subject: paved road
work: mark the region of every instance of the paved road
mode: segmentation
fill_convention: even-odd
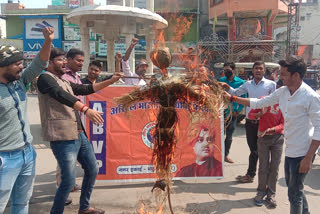
[[[265,206],[260,207],[256,207],[253,202],[257,186],[257,179],[252,184],[238,184],[233,180],[237,175],[245,173],[247,168],[249,150],[247,146],[243,124],[239,124],[236,130],[230,156],[237,163],[225,165],[225,178],[220,180],[211,179],[190,181],[175,181],[173,184],[172,202],[175,213],[210,214],[216,214],[229,213],[233,214],[262,213],[289,213],[289,203],[287,199],[287,190],[284,179],[283,158],[281,163],[276,198],[279,206],[275,209],[269,209]],[[40,134],[41,131],[37,97],[33,95],[29,95],[28,106],[28,110],[31,128],[34,138],[34,145],[37,151],[37,175],[35,183],[33,195],[30,206],[30,214],[49,213],[53,200],[56,188],[55,181],[55,174],[56,162],[47,142],[42,141]],[[115,214],[125,214],[138,213],[142,200],[146,205],[155,206],[154,198],[150,191],[154,183],[149,182],[125,183],[109,183],[98,181],[93,192],[91,201],[93,206],[105,209],[106,213]],[[320,157],[318,156],[315,161],[312,169],[308,175],[305,182],[305,190],[310,207],[311,213],[320,213]],[[77,213],[79,205],[79,200],[80,192],[72,193],[73,203],[65,209],[65,214]],[[77,181],[80,185],[82,178],[81,169],[79,169]],[[9,208],[4,212],[9,214]],[[167,207],[164,213],[169,213]]]

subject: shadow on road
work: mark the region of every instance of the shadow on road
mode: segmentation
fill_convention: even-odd
[[[227,213],[231,211],[232,209],[236,209],[254,207],[253,201],[250,197],[250,199],[238,200],[218,200],[210,202],[200,203],[188,203],[185,210],[187,213],[198,214],[213,214],[211,213],[220,214]]]
[[[320,165],[316,165],[314,164],[312,169],[310,171],[306,177],[304,184],[305,186],[309,186],[311,189],[316,190],[314,191],[320,190],[320,185],[319,181],[320,173]],[[283,177],[278,180],[279,185],[286,187],[287,187],[286,185],[285,178]],[[305,190],[306,195],[309,195],[320,196],[320,193],[319,193],[308,191]]]
[[[186,183],[182,181],[175,181],[174,184],[173,189],[175,193],[205,193],[203,194],[211,193],[215,194],[216,193],[222,193],[228,195],[235,195],[236,193],[243,192],[253,192],[253,196],[255,194],[256,190],[256,188],[244,188],[240,186],[243,184],[240,184],[235,181],[224,182],[214,183],[210,183],[210,185],[207,184],[209,183]]]

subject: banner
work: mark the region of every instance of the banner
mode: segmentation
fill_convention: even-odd
[[[103,113],[104,125],[96,125],[87,119],[86,124],[86,129],[89,139],[92,144],[99,166],[98,180],[118,181],[143,179],[143,180],[156,178],[152,158],[152,150],[153,146],[151,134],[156,122],[156,118],[159,105],[148,101],[142,101],[130,107],[129,113],[124,112],[123,108],[114,104],[113,99],[128,93],[135,88],[122,86],[120,87],[108,87],[96,93],[86,96],[86,101],[87,105],[94,109]],[[192,178],[221,178],[223,175],[223,156],[224,152],[223,141],[223,118],[213,122],[215,129],[211,130],[203,126],[198,126],[196,135],[191,137],[188,134],[189,116],[188,105],[178,101],[176,105],[179,120],[176,131],[177,140],[178,140],[171,169],[174,180],[179,177]]]
[[[32,19],[25,19],[25,38],[28,39],[43,39],[44,37],[42,31],[43,28],[48,27],[53,27],[55,31],[54,34],[54,39],[61,39],[59,38],[60,32],[59,19],[57,18],[36,18]]]

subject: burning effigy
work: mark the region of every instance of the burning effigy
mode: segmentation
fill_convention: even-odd
[[[154,147],[152,160],[155,167],[155,171],[157,176],[157,180],[152,190],[156,189],[160,189],[166,192],[171,213],[173,213],[170,196],[171,176],[171,166],[177,142],[175,133],[178,122],[178,118],[175,105],[177,101],[184,102],[189,106],[190,118],[190,128],[194,121],[209,120],[213,121],[220,116],[220,110],[223,104],[229,102],[224,99],[223,93],[224,89],[213,79],[209,79],[205,74],[201,75],[199,72],[195,71],[192,76],[179,77],[173,76],[169,76],[167,70],[171,62],[172,57],[169,48],[162,45],[153,49],[150,54],[151,61],[161,70],[162,78],[151,80],[150,84],[135,89],[128,94],[116,99],[117,104],[121,104],[127,112],[131,106],[141,101],[149,100],[159,105],[159,108],[156,119],[156,125],[152,134]]]

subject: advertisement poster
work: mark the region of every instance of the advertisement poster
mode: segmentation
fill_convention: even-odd
[[[152,150],[153,146],[151,134],[156,122],[156,117],[159,106],[149,101],[142,101],[130,107],[129,114],[125,113],[122,107],[113,103],[113,98],[121,96],[133,90],[133,87],[119,86],[121,87],[108,87],[99,92],[85,97],[87,105],[96,110],[102,112],[104,121],[103,125],[96,125],[88,120],[86,122],[86,131],[97,158],[99,169],[98,179],[109,181],[127,181],[153,179],[155,178],[154,168],[152,160]],[[219,178],[223,177],[223,158],[224,150],[222,142],[223,134],[223,123],[221,118],[215,121],[209,121],[214,124],[214,129],[207,129],[203,124],[196,128],[195,135],[191,136],[188,127],[189,121],[188,117],[189,113],[186,103],[178,102],[176,104],[179,120],[176,131],[177,140],[178,140],[174,155],[171,170],[174,179],[178,179],[182,177],[190,179],[197,178]],[[200,157],[203,157],[201,163],[195,161]]]
[[[63,26],[66,27],[78,27],[79,29],[79,25],[73,24],[67,21],[67,20],[66,16],[63,16]]]
[[[80,0],[69,0],[69,8],[78,8],[80,5]]]
[[[43,39],[43,36],[42,29],[48,26],[51,27],[53,27],[55,31],[54,34],[54,39],[58,39],[60,34],[59,31],[60,30],[59,25],[58,18],[54,19],[54,18],[43,19],[39,18],[34,18],[36,19],[25,19],[25,38],[28,39]]]
[[[73,26],[69,25],[71,26],[64,26],[64,40],[71,41],[75,40],[76,41],[80,41],[81,39],[80,27],[78,26]],[[90,40],[96,40],[96,35],[90,28],[89,31]]]
[[[105,40],[101,40],[100,38],[98,45],[98,55],[101,56],[107,56],[107,44]],[[120,40],[121,41],[115,41],[115,55],[118,51],[119,52],[123,55],[125,55],[126,49],[127,49],[126,45],[124,41]],[[146,48],[146,44],[145,40],[139,40],[139,42],[135,47],[135,53],[138,54],[145,54]]]
[[[79,27],[64,27],[64,40],[77,40],[77,41],[81,40],[80,29]]]
[[[105,40],[99,40],[98,47],[98,55],[101,56],[107,56],[107,44]],[[116,43],[116,41],[114,45],[115,51],[115,55],[118,51],[119,52],[123,55],[125,55],[126,49],[126,44],[124,43]]]
[[[236,20],[236,39],[239,40],[254,39],[252,38],[259,39],[264,39],[264,37],[266,34],[266,20],[267,19],[258,17],[259,18],[241,18]]]

